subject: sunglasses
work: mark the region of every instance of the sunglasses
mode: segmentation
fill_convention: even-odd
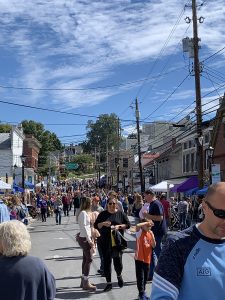
[[[112,205],[114,205],[115,207],[116,203],[111,203],[113,202],[107,204],[111,206]]]
[[[208,201],[205,201],[205,202],[210,209],[212,210],[214,215],[219,218],[224,219],[225,219],[225,210],[219,209],[214,208]]]

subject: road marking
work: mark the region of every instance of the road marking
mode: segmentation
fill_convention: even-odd
[[[60,237],[59,238],[55,238],[53,239],[65,240],[63,239],[67,239],[69,238],[64,238]]]

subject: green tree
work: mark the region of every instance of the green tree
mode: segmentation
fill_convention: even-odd
[[[95,149],[98,153],[100,147],[101,159],[102,161],[106,161],[105,160],[107,145],[107,140],[108,142],[108,149],[111,150],[114,146],[114,148],[118,146],[118,125],[120,129],[120,123],[116,114],[112,113],[113,114],[104,114],[100,115],[96,122],[92,121],[88,121],[87,128],[88,132],[87,133],[87,140],[81,144],[85,152],[90,153],[94,153]]]
[[[12,130],[11,129],[12,126],[8,124],[0,124],[0,133],[8,133]]]
[[[40,150],[39,157],[39,165],[42,175],[47,175],[45,173],[47,172],[47,168],[46,166],[49,153],[50,152],[58,150],[61,150],[62,146],[60,141],[57,137],[56,134],[44,129],[44,125],[41,123],[30,120],[23,120],[22,123],[23,129],[25,134],[31,134],[40,142],[42,146]]]
[[[77,163],[78,163],[79,167],[78,170],[85,172],[88,171],[88,170],[93,168],[94,160],[93,156],[90,154],[85,154],[86,153],[82,154],[76,155],[72,158],[72,162]]]

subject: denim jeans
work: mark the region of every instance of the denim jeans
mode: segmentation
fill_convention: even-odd
[[[182,230],[186,228],[187,226],[186,222],[187,224],[187,213],[185,212],[183,213],[179,213],[179,217],[180,229]]]
[[[157,246],[153,249],[152,254],[150,266],[149,277],[151,280],[153,277],[154,270],[157,264],[158,260],[161,250],[161,244],[163,236],[159,236],[155,235],[156,245]]]
[[[60,226],[61,222],[61,211],[57,211],[55,212],[56,224],[59,224]]]

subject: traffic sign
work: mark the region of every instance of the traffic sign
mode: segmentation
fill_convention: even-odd
[[[79,164],[78,163],[74,163],[70,162],[69,163],[65,163],[65,166],[67,170],[75,170],[79,168]]]

